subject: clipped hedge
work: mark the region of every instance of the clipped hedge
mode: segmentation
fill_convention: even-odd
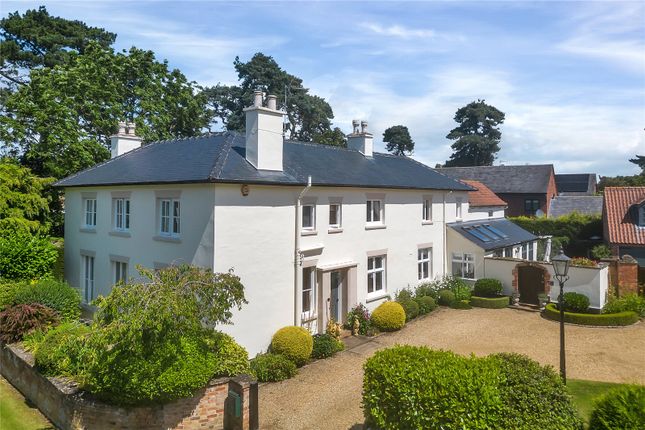
[[[475,307],[494,309],[499,309],[507,307],[509,304],[509,296],[489,297],[484,297],[472,296],[470,302],[471,305]]]
[[[457,301],[454,301],[450,306],[451,308],[456,309],[467,310],[472,308],[468,300],[461,300]]]
[[[261,382],[275,382],[288,379],[296,375],[298,371],[296,365],[286,357],[278,354],[267,353],[265,354],[261,354],[252,359],[250,362],[251,373]]]
[[[311,333],[303,327],[288,326],[280,329],[274,334],[271,343],[271,352],[283,355],[292,361],[298,366],[304,365],[311,356],[313,348],[313,339]]]
[[[406,317],[404,308],[397,302],[391,301],[387,301],[377,307],[372,314],[371,320],[378,329],[382,331],[396,331],[401,329],[405,325]]]
[[[616,429],[633,430],[642,430],[645,426],[645,386],[634,385],[630,385],[625,387],[614,388],[599,398],[594,403],[595,408],[592,413],[589,425],[589,430],[612,430]]]
[[[639,320],[639,316],[635,312],[629,311],[626,311],[613,314],[586,314],[566,312],[564,314],[564,318],[565,322],[574,324],[600,326],[625,326],[633,324]],[[554,303],[551,303],[546,305],[543,315],[547,318],[552,320],[559,321],[560,317],[560,312]]]

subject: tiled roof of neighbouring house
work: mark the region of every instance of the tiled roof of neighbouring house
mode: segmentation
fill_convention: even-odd
[[[549,164],[547,165],[492,166],[460,167],[451,167],[436,169],[440,172],[456,179],[465,180],[475,180],[483,183],[495,193],[531,193],[540,194],[547,193],[551,173],[553,172],[553,166]]]
[[[510,221],[504,218],[495,218],[497,219],[480,220],[450,223],[446,225],[460,234],[468,240],[486,251],[507,247],[524,242],[536,240],[536,236]]]
[[[286,185],[303,185],[307,183],[307,177],[311,175],[313,184],[321,186],[344,186],[374,188],[432,189],[470,191],[471,187],[450,178],[425,165],[407,157],[376,153],[371,157],[366,157],[355,150],[311,143],[285,141],[283,147],[283,172],[258,170],[245,159],[245,137],[239,133],[227,132],[200,137],[151,143],[61,180],[55,184],[60,187],[176,183],[248,183]]]
[[[566,196],[557,196],[552,199],[549,209],[548,217],[555,218],[575,212],[585,215],[602,215],[603,200],[602,196]]]
[[[556,185],[558,193],[566,193],[570,192],[581,193],[588,193],[591,195],[595,192],[596,174],[588,173],[584,173],[582,174],[556,174],[555,177]]]
[[[472,191],[468,193],[469,199],[469,206],[472,207],[508,206],[506,202],[500,198],[481,182],[472,180],[463,180],[460,182],[463,182],[478,190],[476,191]]]
[[[645,245],[645,227],[638,227],[638,205],[644,203],[645,199],[645,187],[608,187],[604,189],[604,199],[603,214],[607,229],[606,229],[608,236],[604,239],[613,244],[636,245]]]

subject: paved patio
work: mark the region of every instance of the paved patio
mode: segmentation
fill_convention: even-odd
[[[361,406],[362,363],[377,350],[397,344],[425,345],[433,348],[450,350],[462,354],[486,355],[497,352],[512,352],[523,353],[544,364],[559,366],[559,324],[543,319],[537,313],[508,309],[497,310],[476,308],[469,310],[457,310],[441,308],[431,314],[412,322],[399,332],[386,334],[347,350],[327,360],[320,360],[302,368],[296,378],[278,383],[264,384],[260,387],[260,421],[262,429],[360,429],[363,418]],[[596,328],[566,325],[568,378],[618,382],[634,382],[645,384],[645,324],[641,322],[633,326],[622,328]]]

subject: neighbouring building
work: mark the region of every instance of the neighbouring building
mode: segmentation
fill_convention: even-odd
[[[601,216],[603,208],[603,196],[583,195],[558,195],[553,198],[549,209],[548,217],[555,218],[573,213],[583,214],[581,215]]]
[[[556,174],[555,177],[556,186],[558,195],[563,196],[594,196],[597,191],[597,177],[595,173],[577,173],[573,174]]]
[[[629,255],[638,261],[639,266],[645,267],[645,187],[605,187],[604,192],[603,219],[604,239],[610,247],[614,256],[622,257],[625,255]]]
[[[476,219],[497,218],[504,217],[507,204],[487,187],[481,182],[470,180],[461,180],[461,182],[465,183],[476,190],[468,192],[468,200],[469,206],[467,220]]]
[[[441,173],[453,178],[461,180],[473,180],[483,183],[507,204],[506,216],[531,216],[549,213],[551,201],[557,193],[553,165],[548,165],[488,166],[464,167],[452,167],[436,169]]]

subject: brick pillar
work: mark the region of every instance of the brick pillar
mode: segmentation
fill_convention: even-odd
[[[241,410],[239,416],[235,414],[235,399],[233,394],[227,399],[225,429],[236,430],[256,430],[259,428],[258,415],[258,386],[257,381],[247,375],[241,375],[231,379],[229,386],[229,392],[234,393],[241,398]]]

